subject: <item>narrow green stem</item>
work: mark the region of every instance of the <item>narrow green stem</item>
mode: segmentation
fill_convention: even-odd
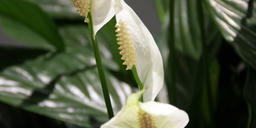
[[[105,102],[106,105],[109,118],[112,118],[114,114],[113,115],[113,111],[111,103],[108,89],[107,85],[106,76],[105,78],[104,68],[102,64],[99,48],[97,40],[94,36],[93,23],[92,18],[90,12],[88,16],[89,22],[89,27],[91,39],[92,44],[97,66],[98,71],[101,83],[103,93]]]
[[[133,66],[132,71],[133,76],[136,82],[137,83],[140,90],[143,90],[144,86],[140,80],[138,74],[137,75],[137,70],[135,66]]]
[[[174,20],[175,20],[174,18],[175,4],[175,0],[170,0],[169,13],[170,22],[169,27],[169,31],[168,42],[170,51],[169,60],[169,64],[170,78],[166,78],[170,80],[169,84],[170,83],[167,87],[168,91],[168,94],[169,102],[173,104],[174,105],[176,105],[176,81],[175,64],[175,39]]]
[[[250,103],[247,103],[248,111],[248,117],[247,128],[251,128],[252,120],[252,108]]]
[[[199,7],[198,12],[198,13],[201,17],[199,23],[200,21],[201,28],[200,26],[201,30],[202,43],[203,49],[203,55],[202,55],[204,63],[204,68],[203,70],[205,71],[204,75],[205,73],[205,78],[206,82],[205,83],[207,88],[208,102],[209,109],[209,113],[212,119],[214,117],[212,117],[214,113],[214,104],[213,93],[210,81],[210,77],[209,74],[210,76],[209,68],[210,64],[208,58],[208,50],[206,42],[207,42],[207,37],[205,30],[206,30],[205,25],[206,27],[205,23],[204,6],[204,2],[200,1],[202,0],[197,0],[197,3]]]
[[[210,74],[209,70],[210,62],[208,58],[208,53],[207,40],[206,29],[204,9],[204,1],[200,0],[197,0],[198,9],[198,13],[200,17],[199,23],[200,23],[201,32],[202,48],[202,57],[201,55],[203,66],[200,68],[203,70],[204,74],[205,82],[204,80],[204,85],[201,85],[204,89],[204,86],[205,84],[207,96],[207,101],[204,102],[207,102],[208,114],[209,120],[213,121],[214,117],[214,103],[212,87],[210,80]],[[211,128],[216,127],[213,125],[211,125]],[[203,99],[201,100],[202,104],[204,103]]]
[[[142,91],[144,89],[144,85],[143,84],[139,78],[136,67],[134,66],[133,65],[132,72],[133,76],[135,80],[138,85],[140,91]],[[143,99],[143,94],[142,97],[140,99],[141,102],[145,101]]]

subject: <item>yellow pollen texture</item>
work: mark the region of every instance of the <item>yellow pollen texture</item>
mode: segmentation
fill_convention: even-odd
[[[128,29],[125,23],[121,21],[116,26],[116,30],[117,42],[120,47],[119,46],[120,53],[122,56],[121,60],[122,59],[124,62],[122,64],[127,66],[126,70],[130,70],[136,63],[136,50],[134,46],[134,41],[132,39]]]
[[[85,22],[89,21],[87,19],[88,14],[90,10],[90,8],[91,0],[71,0],[74,4],[74,5],[77,9],[77,10],[80,14],[82,16],[86,17]]]
[[[152,116],[145,112],[141,110],[138,112],[139,126],[139,128],[157,128],[153,119]]]

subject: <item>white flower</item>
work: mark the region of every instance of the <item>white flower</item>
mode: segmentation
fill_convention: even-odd
[[[135,94],[134,94],[130,96],[125,107],[113,118],[109,121],[102,125],[101,128],[184,128],[187,124],[189,120],[188,115],[183,111],[171,105],[155,102],[152,101],[143,103],[139,102],[139,98],[141,97],[142,92],[139,93]]]
[[[154,100],[157,95],[160,91],[163,86],[164,79],[163,64],[162,58],[159,50],[154,40],[154,39],[149,31],[136,14],[123,0],[116,0],[120,2],[119,5],[121,9],[116,15],[117,24],[119,25],[119,29],[121,28],[120,26],[125,26],[125,28],[128,32],[127,37],[123,40],[128,39],[132,41],[130,42],[135,42],[134,43],[136,58],[134,59],[128,57],[123,59],[128,59],[133,60],[131,65],[129,62],[128,65],[126,61],[125,60],[125,65],[126,63],[128,70],[135,61],[135,65],[138,73],[138,75],[141,81],[144,85],[145,92],[143,96],[144,101],[150,101]],[[132,48],[130,51],[128,50],[132,57],[134,56],[132,51],[134,50]],[[120,34],[120,31],[116,33]],[[130,43],[130,44],[128,46],[132,44]]]
[[[81,15],[87,17],[89,11],[90,12],[93,20],[94,34],[96,35],[97,31],[104,25],[114,16],[116,16],[117,24],[118,26],[117,35],[119,42],[122,58],[124,60],[124,64],[127,65],[127,69],[131,69],[135,64],[139,78],[144,86],[145,92],[143,96],[145,101],[153,101],[163,86],[164,79],[163,64],[162,58],[158,48],[154,40],[154,39],[149,31],[136,14],[123,0],[71,0],[74,2],[74,6],[77,7]]]

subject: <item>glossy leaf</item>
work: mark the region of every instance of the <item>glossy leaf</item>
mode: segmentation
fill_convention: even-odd
[[[253,67],[256,69],[256,52],[255,54],[256,48],[256,41],[255,43],[256,37],[256,21],[255,8],[256,2],[252,0],[231,0],[233,1],[225,0],[205,0],[205,3],[206,7],[209,11],[212,16],[212,18],[216,23],[220,32],[221,32],[225,39],[230,42],[230,44],[234,46],[234,47],[243,59]]]
[[[166,77],[165,79],[168,90],[169,96],[169,102],[174,103],[173,101],[176,100],[176,105],[180,108],[185,109],[189,114],[191,120],[187,127],[207,127],[213,124],[212,115],[212,111],[214,103],[210,104],[212,100],[216,101],[217,92],[218,86],[218,79],[219,73],[218,62],[215,62],[221,41],[221,36],[217,30],[213,27],[215,26],[205,11],[201,6],[201,2],[196,0],[187,1],[183,0],[175,0],[171,2],[175,4],[172,7],[175,9],[171,9],[170,13],[175,13],[170,15],[170,20],[172,20],[169,29],[175,29],[173,30],[168,30],[173,32],[171,33],[167,33],[163,31],[164,36],[160,38],[161,42],[160,48],[164,57]],[[175,38],[169,40],[169,44],[165,44],[167,37],[173,37],[173,34]],[[174,50],[170,51],[172,49],[171,42],[176,46]],[[175,81],[173,84],[171,78],[175,75]],[[174,98],[172,93],[176,93],[176,99]],[[217,83],[211,82],[212,79],[216,80]],[[212,67],[215,71],[210,73]],[[171,86],[175,86],[175,88],[170,88]],[[163,28],[167,28],[165,25]],[[175,72],[172,74],[169,72]],[[176,89],[175,92],[172,90]],[[170,54],[174,54],[173,56]]]
[[[34,32],[34,31],[23,24],[20,23],[14,20],[12,20],[8,18],[2,17],[1,20],[1,27],[6,34],[7,35],[16,40],[17,40],[17,42],[21,43],[27,47],[32,48],[42,49],[54,51],[54,46],[52,45],[46,40],[41,36],[37,34],[39,33]]]
[[[28,28],[29,30],[34,32],[49,43],[56,49],[60,51],[63,51],[65,47],[62,39],[58,32],[58,31],[55,25],[51,19],[37,6],[28,2],[21,0],[0,0],[0,16],[10,19],[19,24],[21,24]]]
[[[48,41],[39,36],[34,32],[30,29],[25,26],[14,21],[6,18],[2,18],[1,20],[2,26],[4,30],[7,34],[12,36],[20,41],[30,47],[42,49],[46,49],[48,50],[53,48],[49,45]],[[87,27],[85,23],[84,25],[74,26],[64,27],[64,30],[60,28],[59,32],[64,39],[65,47],[66,45],[66,50],[74,50],[72,46],[71,48],[70,45],[77,45],[81,50],[85,47],[90,47],[89,36],[89,32]],[[112,40],[108,40],[106,33],[99,35],[99,42],[103,45],[100,45],[101,52],[103,56],[103,62],[109,69],[116,70],[118,69],[118,65],[114,62],[112,60],[111,61],[112,57],[110,50],[108,50],[109,42]],[[94,55],[90,52],[90,56]],[[82,48],[78,46],[83,46]],[[93,61],[95,64],[94,60],[90,60]]]
[[[81,51],[85,51],[82,49],[86,48],[89,48],[90,50],[89,51],[91,52],[87,52],[88,56],[94,57],[91,47],[91,45],[89,35],[89,31],[87,26],[83,25],[78,25],[76,26],[67,26],[61,29],[60,32],[64,39],[65,43],[67,51],[76,51],[77,49],[81,49]],[[110,38],[106,38],[107,34],[106,36],[103,32],[101,35],[97,37],[98,39],[101,55],[102,55],[103,63],[107,68],[112,70],[115,71],[119,69],[118,65],[113,60],[114,57],[109,49],[109,46],[111,43],[109,39]],[[92,59],[91,62],[95,64],[96,64],[95,59]],[[73,46],[77,46],[76,50],[75,48],[74,50]]]
[[[13,66],[4,70],[0,75],[0,99],[1,101],[12,105],[21,107],[27,110],[57,119],[65,121],[82,126],[88,127],[92,127],[91,120],[95,120],[101,123],[107,120],[107,116],[106,109],[98,76],[95,66],[95,61],[87,38],[88,30],[86,26],[70,26],[60,30],[65,40],[65,44],[67,48],[66,52],[58,53],[50,53],[45,56],[42,56],[34,60],[27,61],[25,64]],[[113,105],[116,112],[124,105],[126,98],[131,92],[130,86],[118,80],[109,74],[107,74],[110,80],[109,88]],[[108,61],[109,65],[114,62]]]
[[[196,0],[175,0],[174,11],[174,29],[175,33],[173,33],[175,38],[175,47],[181,52],[198,60],[200,58],[202,51],[202,45],[203,41],[202,40],[202,36],[200,28],[200,16],[198,12],[197,14],[198,9],[198,5]]]
[[[216,103],[218,84],[219,70],[218,63],[215,59],[217,54],[219,50],[220,40],[220,35],[216,31],[208,34],[207,33],[207,37],[212,37],[207,40],[207,44],[208,44],[206,49],[207,53],[201,53],[204,54],[208,54],[209,64],[204,64],[202,58],[200,58],[200,61],[177,50],[175,50],[175,64],[176,86],[176,92],[177,102],[176,106],[185,110],[189,113],[190,118],[191,120],[187,127],[197,127],[199,123],[204,123],[207,121],[209,122],[210,115],[208,115],[209,111],[209,105],[206,101],[211,98]],[[170,87],[170,79],[171,75],[169,74],[170,70],[170,63],[168,59],[169,51],[168,47],[165,43],[165,37],[166,39],[165,33],[158,39],[164,60],[165,66],[165,71],[169,71],[165,75],[166,85]],[[206,75],[209,75],[210,79],[210,84],[206,84]],[[212,94],[208,96],[208,92],[207,88],[211,87]],[[209,67],[209,74],[205,74],[205,67]],[[160,98],[161,100],[166,102],[166,98]],[[202,104],[206,106],[203,107],[199,106]],[[214,102],[213,105],[217,105]],[[210,106],[213,107],[215,106]],[[213,26],[209,24],[211,26]]]
[[[170,78],[170,74],[168,74],[170,65],[169,59],[168,57],[170,53],[167,42],[167,37],[171,34],[175,35],[174,44],[176,45],[175,54],[175,67],[177,79],[177,85],[178,93],[180,99],[178,104],[182,104],[184,108],[189,106],[186,106],[191,100],[193,94],[190,94],[197,89],[193,86],[199,87],[195,83],[196,73],[204,69],[199,65],[198,65],[202,55],[207,54],[209,65],[215,60],[221,43],[221,36],[218,31],[214,28],[214,24],[210,19],[208,15],[204,14],[204,16],[199,17],[200,13],[199,9],[198,1],[181,1],[175,0],[175,5],[174,17],[171,19],[174,19],[175,33],[168,33],[167,30],[168,27],[165,25],[163,26],[161,35],[158,39],[159,44],[163,57],[167,73],[166,77],[167,85]],[[187,50],[180,50],[181,47],[185,47],[189,48],[188,43],[184,43],[183,40],[189,40],[189,42],[196,54],[194,54],[191,51],[189,55]],[[186,26],[187,31],[192,31],[184,35],[184,33],[180,33],[181,29],[177,26],[182,26],[183,29]],[[204,28],[201,28],[202,26],[199,22],[203,17],[205,18],[204,22]],[[202,53],[203,45],[205,45],[205,53]],[[178,15],[182,18],[177,18]],[[213,31],[207,31],[211,29]],[[198,23],[191,22],[193,21]],[[205,36],[204,38],[201,36]],[[201,39],[205,39],[204,41]]]
[[[79,18],[79,14],[77,13],[76,8],[73,7],[72,5],[73,5],[71,0],[39,0],[41,1],[35,0],[25,0],[31,2],[38,5],[39,6],[50,15],[56,18],[68,18],[72,19],[75,18]]]

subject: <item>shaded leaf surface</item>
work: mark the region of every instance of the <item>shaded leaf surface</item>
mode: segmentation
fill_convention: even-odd
[[[1,71],[6,68],[12,65],[14,65],[21,64],[27,60],[35,58],[46,53],[46,51],[36,49],[22,48],[5,47],[0,47],[0,57],[2,61],[1,60],[0,67],[0,71]]]
[[[220,45],[221,41],[221,36],[218,31],[214,28],[214,25],[207,14],[204,9],[200,10],[200,1],[193,0],[191,1],[178,0],[174,2],[175,4],[173,12],[174,16],[169,19],[174,20],[173,26],[175,30],[174,33],[170,33],[160,38],[161,43],[160,48],[164,57],[166,76],[165,80],[166,80],[167,87],[176,86],[176,92],[175,92],[170,89],[169,94],[176,93],[176,103],[175,105],[185,110],[189,113],[191,119],[188,127],[208,127],[213,124],[212,115],[213,105],[208,103],[216,100],[218,85],[217,78],[219,77],[219,73],[218,61],[216,61],[216,57],[219,50]],[[171,47],[170,45],[168,50],[168,44],[164,44],[168,36],[172,34],[175,36],[174,42],[175,46],[174,52],[170,52]],[[174,69],[174,72],[176,83],[172,84],[172,73]],[[216,71],[210,73],[210,66]],[[174,59],[172,59],[170,54],[174,54]],[[210,80],[216,79],[215,83]],[[172,70],[171,65],[175,65]],[[169,42],[169,46],[172,42]],[[165,34],[165,30],[163,33]]]
[[[249,109],[248,114],[249,114],[248,119],[248,128],[252,128],[256,127],[256,96],[255,98],[256,90],[256,74],[255,70],[251,69],[253,68],[248,68],[247,80],[244,90],[244,95],[248,105],[248,111]]]
[[[184,0],[176,0],[175,3],[174,25],[175,33],[173,33],[175,36],[175,46],[179,51],[198,60],[199,59],[202,52],[202,42],[203,44],[202,38],[199,21],[200,15],[199,16],[197,12],[198,10],[198,5],[196,0],[188,0],[190,1]]]
[[[162,32],[158,39],[160,49],[163,56],[164,61],[165,65],[165,71],[172,72],[168,69],[170,65],[169,62],[168,57],[170,53],[167,42],[166,38],[170,35],[168,34],[172,34],[176,35],[174,44],[176,45],[175,54],[175,66],[177,82],[177,93],[179,99],[178,104],[179,104],[186,108],[188,107],[190,101],[191,103],[191,98],[193,98],[194,92],[200,86],[196,80],[196,77],[201,80],[200,77],[203,74],[199,74],[205,70],[199,64],[202,58],[202,55],[207,54],[207,59],[209,65],[204,66],[210,66],[214,60],[216,62],[216,57],[220,47],[221,41],[221,36],[218,31],[214,27],[214,23],[210,20],[208,15],[204,14],[205,22],[204,30],[200,27],[203,27],[199,23],[201,17],[200,17],[198,1],[180,1],[176,0],[175,5],[174,17],[175,23],[174,22],[175,29],[179,32],[172,33],[168,33],[166,28],[168,28],[167,26],[163,26]],[[193,50],[180,50],[179,46],[180,47],[184,47],[191,48]],[[169,83],[168,81],[171,76],[167,72],[167,77],[166,79],[168,87]],[[205,53],[202,53],[203,47],[205,44]],[[181,31],[187,31],[187,34],[182,33]],[[185,28],[188,30],[181,30],[181,28]],[[184,42],[184,40],[189,40],[189,42]],[[203,34],[206,37],[202,38]],[[213,31],[207,31],[211,29]],[[206,39],[204,41],[201,39]],[[189,47],[188,44],[191,46]]]
[[[209,10],[218,27],[218,28],[226,40],[230,42],[235,48],[242,58],[253,67],[256,69],[256,41],[255,43],[256,37],[256,31],[255,27],[256,23],[255,6],[256,2],[252,0],[231,0],[233,1],[225,0],[205,0],[205,4],[206,6]]]
[[[15,128],[19,127],[26,128],[68,128],[70,127],[66,127],[64,122],[54,120],[40,115],[23,110],[20,108],[9,106],[11,105],[4,104],[0,102],[0,127],[3,128]]]
[[[95,120],[101,122],[101,123],[107,120],[106,109],[98,76],[95,66],[95,60],[86,36],[87,30],[85,26],[80,26],[74,27],[67,27],[60,30],[65,40],[65,44],[67,47],[66,52],[58,53],[50,53],[33,60],[28,61],[24,64],[10,67],[4,70],[0,75],[0,100],[4,102],[15,106],[19,106],[27,110],[57,119],[88,127],[92,127],[90,121]],[[108,74],[110,86],[109,89],[111,94],[111,98],[113,102],[114,110],[117,111],[124,105],[126,98],[131,92],[130,86],[116,79],[109,74]],[[107,62],[111,64],[111,62]]]
[[[35,0],[25,0],[36,4],[39,6],[50,15],[56,18],[71,18],[71,19],[75,18],[79,18],[79,16],[76,10],[72,5],[73,5],[71,1],[72,0],[39,0],[41,1]]]
[[[14,20],[12,20],[8,18],[2,17],[1,20],[1,27],[6,34],[12,38],[13,38],[26,47],[33,48],[48,50],[54,51],[54,46],[48,41],[30,28],[25,25]]]
[[[58,32],[58,31],[55,25],[51,19],[37,6],[28,2],[21,0],[0,0],[0,15],[7,18],[11,19],[16,22],[25,26],[31,30],[32,31],[33,31],[41,37],[48,41],[51,45],[55,47],[55,49],[62,51],[64,50],[64,44],[62,39]]]

